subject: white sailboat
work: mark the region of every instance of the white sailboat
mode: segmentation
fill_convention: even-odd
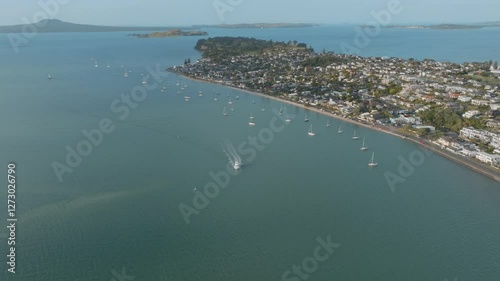
[[[251,113],[250,118],[249,125],[251,126],[255,126],[254,118],[252,114]]]
[[[368,166],[373,167],[378,166],[378,162],[377,164],[374,160],[374,153],[372,153],[372,157],[370,163],[369,161]]]
[[[307,114],[307,112],[305,115],[304,122],[309,122],[309,120]]]
[[[354,130],[354,133],[352,139],[354,140],[358,140],[359,138],[356,134],[356,130]]]
[[[343,132],[340,125],[339,124],[338,133],[339,134],[343,133]]]
[[[255,104],[256,103],[255,98],[253,98],[252,103]]]
[[[109,62],[108,61],[107,68],[110,68],[111,66]]]
[[[365,151],[369,149],[368,148],[365,144],[365,138],[363,138],[363,142],[361,148],[360,149],[361,151]]]
[[[327,121],[326,126],[329,127],[331,126],[330,121],[330,119],[327,119]]]
[[[286,122],[288,123],[291,122],[291,118],[290,120],[288,113],[286,118],[285,121]]]
[[[200,90],[198,94],[198,96],[202,97],[203,96],[203,92]]]
[[[226,107],[224,107],[223,112],[223,116],[228,116],[227,109],[226,111]]]
[[[309,136],[315,136],[316,135],[313,131],[312,125],[311,123],[308,133]]]
[[[190,96],[186,95],[187,96],[184,96],[185,101],[188,102],[190,101]]]
[[[279,113],[279,115],[283,115],[283,106],[281,105]]]
[[[52,77],[49,73],[48,75],[48,80],[51,80],[52,78]]]

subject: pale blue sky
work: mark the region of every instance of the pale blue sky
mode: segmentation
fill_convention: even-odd
[[[68,3],[60,5],[58,13],[52,17],[70,22],[107,25],[131,25],[152,26],[235,23],[274,22],[338,23],[366,23],[372,19],[369,11],[378,11],[385,8],[391,0],[306,0],[302,1],[292,0],[21,0],[0,0],[0,25],[7,25],[23,23],[22,18],[26,18],[31,22],[35,13],[42,10],[38,2],[52,2],[56,1]],[[399,0],[404,10],[399,14],[393,17],[391,24],[426,23],[456,23],[471,22],[500,21],[500,0]],[[232,10],[224,13],[220,18],[213,5],[218,1],[222,3],[237,3]]]

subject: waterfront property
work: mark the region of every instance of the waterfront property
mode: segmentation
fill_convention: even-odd
[[[489,152],[500,154],[499,142],[493,141],[500,134],[499,115],[494,110],[500,103],[500,78],[491,77],[491,63],[467,63],[459,64],[429,60],[418,61],[394,58],[364,57],[326,52],[317,54],[305,44],[296,42],[276,42],[244,38],[223,37],[198,40],[195,48],[203,52],[203,58],[195,62],[176,66],[170,69],[186,76],[233,87],[249,90],[314,108],[372,126],[383,125],[382,129],[401,134],[416,135],[420,138],[429,140],[455,154],[469,156],[475,153],[461,152],[465,148],[477,152]],[[472,147],[461,147],[455,144],[461,139],[473,142],[479,145]],[[448,135],[448,139],[441,138],[444,134]],[[450,131],[456,135],[449,137]]]

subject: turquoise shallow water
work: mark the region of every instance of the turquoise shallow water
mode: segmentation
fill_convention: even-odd
[[[2,165],[15,160],[18,165],[18,186],[17,275],[0,272],[1,280],[110,280],[123,270],[135,280],[280,280],[283,273],[313,254],[319,236],[342,245],[309,276],[308,280],[453,280],[498,280],[500,258],[500,191],[498,183],[438,156],[426,156],[423,164],[392,192],[384,177],[386,171],[397,173],[400,156],[406,158],[420,147],[393,137],[332,119],[331,128],[326,127],[326,117],[308,112],[317,136],[307,137],[308,124],[303,122],[304,110],[286,105],[287,111],[296,118],[270,140],[229,184],[186,225],[178,207],[182,203],[193,206],[193,187],[199,189],[213,181],[208,173],[223,171],[227,162],[221,143],[227,139],[236,147],[269,126],[281,104],[262,97],[253,97],[247,93],[179,78],[172,73],[166,78],[167,94],[155,88],[123,120],[111,108],[113,101],[140,85],[147,66],[165,68],[200,56],[192,48],[198,38],[178,38],[143,40],[127,37],[125,32],[101,34],[39,34],[15,56],[4,39],[0,40],[0,115],[0,151]],[[443,41],[432,32],[395,30],[384,33],[388,41],[375,42],[366,49],[367,55],[395,55],[405,57],[429,57],[438,59],[479,60],[497,55],[489,42],[492,30],[446,34],[449,40]],[[235,34],[280,40],[306,41],[317,49],[330,46],[335,49],[340,38],[353,36],[351,27],[319,27],[306,33],[304,29],[254,30],[209,30],[211,35]],[[52,161],[64,162],[66,145],[73,147],[84,138],[81,131],[95,129],[103,118],[109,118],[116,127],[72,173],[64,174],[64,182],[59,182],[51,166]],[[367,141],[370,151],[360,152],[360,143],[350,140],[354,130]],[[239,96],[228,118],[221,115],[229,96]],[[485,40],[468,40],[454,50],[448,41],[474,35]],[[430,49],[397,44],[398,40],[406,42],[417,40],[435,47]],[[369,170],[367,163],[374,150],[380,166]],[[182,94],[177,94],[176,82],[189,85]],[[248,127],[248,116],[255,115],[256,127]],[[131,71],[128,78],[123,77],[124,65]],[[6,253],[6,241],[2,238],[0,248]],[[219,101],[213,101],[214,91],[220,92]],[[190,103],[183,100],[185,94],[192,96]],[[0,200],[0,209],[5,210],[5,199]],[[95,69],[91,56],[100,62]],[[3,253],[0,259],[3,268],[6,258]],[[341,124],[344,134],[335,132]],[[48,72],[55,78],[47,81]],[[196,96],[201,89],[205,97]],[[250,155],[242,153],[243,161]]]

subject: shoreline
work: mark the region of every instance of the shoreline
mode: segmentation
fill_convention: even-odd
[[[500,182],[500,171],[496,170],[490,166],[478,162],[472,161],[468,158],[463,157],[441,148],[429,141],[413,136],[401,134],[390,127],[376,124],[369,124],[334,114],[330,112],[319,109],[312,106],[307,107],[303,104],[253,91],[205,79],[193,77],[187,75],[169,68],[167,71],[174,73],[182,77],[195,81],[214,84],[237,90],[254,95],[267,98],[307,110],[322,114],[326,116],[340,120],[372,130],[377,131],[397,137],[414,143],[453,162],[460,164],[473,171]]]

